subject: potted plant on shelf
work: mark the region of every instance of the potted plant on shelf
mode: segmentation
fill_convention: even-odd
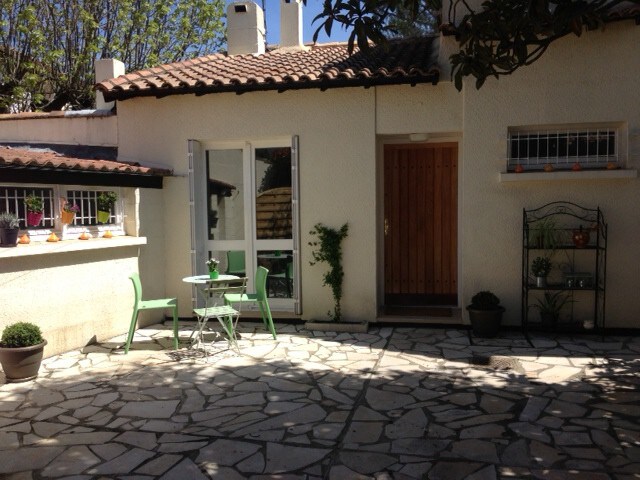
[[[546,291],[542,298],[537,299],[537,303],[531,306],[539,310],[541,325],[544,327],[554,327],[558,322],[562,308],[567,304],[573,302],[568,295],[561,291],[551,292]]]
[[[37,325],[27,322],[17,322],[5,327],[0,340],[0,363],[3,369],[8,382],[13,382],[26,381],[35,378],[38,373],[47,341],[43,339],[41,330]]]
[[[61,216],[61,220],[63,224],[68,225],[72,223],[74,219],[76,212],[77,214],[80,210],[79,206],[71,203],[66,200],[64,200],[62,208]]]
[[[214,258],[210,258],[206,263],[209,273],[209,277],[212,279],[217,279],[219,276],[218,265],[221,264],[219,260]]]
[[[471,304],[466,307],[469,315],[473,333],[476,336],[489,338],[494,337],[498,334],[503,314],[505,310],[500,304],[500,300],[496,295],[489,291],[480,291],[473,296],[471,300]]]
[[[38,226],[41,221],[43,216],[43,212],[44,208],[42,199],[34,194],[25,196],[24,202],[27,212],[27,226]]]
[[[560,242],[559,233],[560,235],[555,219],[551,217],[547,217],[538,220],[532,223],[529,238],[530,245],[539,248],[553,250],[557,247]]]
[[[547,277],[551,271],[552,265],[551,261],[548,257],[538,256],[533,261],[531,267],[531,271],[536,279],[536,287],[547,287]]]
[[[108,223],[111,215],[111,211],[116,202],[118,198],[117,194],[113,191],[109,191],[100,193],[97,198],[97,219],[99,223]]]
[[[0,246],[5,247],[16,247],[19,231],[19,221],[16,214],[9,212],[0,213]]]

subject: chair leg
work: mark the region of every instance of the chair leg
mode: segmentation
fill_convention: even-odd
[[[275,328],[274,326],[268,301],[264,301],[264,304],[260,308],[265,310],[263,311],[266,313],[266,317],[268,321],[268,327],[274,339],[277,339]],[[263,320],[264,318],[264,313],[263,315]]]
[[[135,309],[132,315],[132,318],[128,334],[127,339],[125,343],[125,354],[128,354],[129,349],[133,338],[135,327],[137,323],[137,319],[139,311],[138,309]]]
[[[178,320],[178,310],[177,301],[176,304],[173,310],[173,326],[174,346],[174,350],[177,350],[179,345]]]

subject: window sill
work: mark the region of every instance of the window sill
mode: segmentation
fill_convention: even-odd
[[[501,172],[499,178],[500,183],[513,182],[544,181],[555,180],[598,180],[627,179],[636,178],[638,175],[638,171],[634,169],[618,169],[614,170],[597,170],[569,171],[537,172],[525,172],[521,173]]]
[[[19,244],[15,247],[4,248],[0,248],[0,258],[8,258],[37,255],[63,253],[122,247],[145,245],[147,244],[147,237],[142,237],[120,236],[108,239],[102,238],[94,238],[87,240],[64,240],[57,242],[33,242],[29,244]]]

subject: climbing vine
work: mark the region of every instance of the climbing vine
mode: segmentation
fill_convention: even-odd
[[[331,287],[334,302],[334,312],[329,311],[328,316],[334,321],[341,321],[341,308],[342,288],[344,273],[342,266],[342,240],[348,236],[348,224],[345,223],[339,230],[328,227],[318,222],[310,232],[311,235],[317,236],[317,241],[308,242],[310,246],[314,247],[312,253],[313,261],[309,261],[312,266],[318,263],[327,263],[329,270],[323,274],[323,285]]]

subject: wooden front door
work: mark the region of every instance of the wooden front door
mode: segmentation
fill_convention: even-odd
[[[390,144],[384,146],[384,272],[385,306],[414,306],[457,305],[457,143],[441,143],[437,144]]]

